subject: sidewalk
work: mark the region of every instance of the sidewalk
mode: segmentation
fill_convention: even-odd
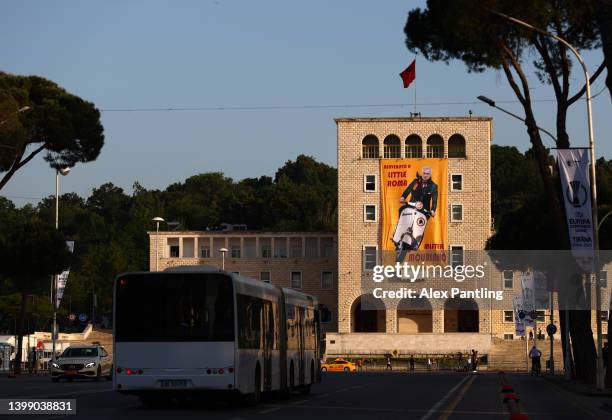
[[[563,375],[544,375],[543,378],[552,385],[562,392],[569,394],[573,398],[584,408],[593,413],[599,414],[596,418],[608,418],[612,417],[612,389],[609,388],[601,391],[596,389],[595,385],[583,384],[573,380],[568,382]],[[599,417],[601,415],[606,417]]]

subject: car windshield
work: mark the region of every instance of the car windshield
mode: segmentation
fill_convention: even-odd
[[[98,352],[97,348],[68,348],[62,353],[61,357],[94,357],[98,356]]]

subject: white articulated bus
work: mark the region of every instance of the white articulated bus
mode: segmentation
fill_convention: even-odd
[[[316,298],[302,293],[204,266],[186,266],[167,269],[162,272],[129,273],[120,275],[115,279],[114,302],[114,361],[115,371],[113,385],[116,391],[140,396],[145,404],[158,404],[169,398],[204,393],[222,392],[242,396],[254,403],[258,402],[262,392],[278,391],[289,396],[295,389],[307,394],[313,384],[320,381],[319,320]]]

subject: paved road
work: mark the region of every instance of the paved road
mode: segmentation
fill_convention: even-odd
[[[114,393],[109,382],[95,382],[51,383],[47,377],[21,377],[17,379],[0,378],[0,398],[77,398],[77,417],[119,420],[125,418],[191,418],[202,417],[224,419],[291,418],[296,419],[321,417],[385,419],[503,419],[509,417],[500,399],[500,379],[497,374],[431,373],[381,373],[325,374],[322,383],[316,386],[310,396],[295,396],[288,401],[270,399],[255,407],[238,407],[223,403],[207,404],[197,403],[186,406],[158,409],[144,409],[137,398]],[[529,415],[529,419],[566,419],[612,418],[612,413],[596,411],[600,401],[593,402],[593,398],[572,395],[543,379],[516,374],[508,376],[508,380],[514,387],[519,397],[524,411]],[[73,418],[76,416],[43,416],[47,418]]]

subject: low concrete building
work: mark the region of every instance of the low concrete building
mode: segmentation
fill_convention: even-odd
[[[334,233],[316,232],[266,232],[235,230],[227,231],[171,231],[149,232],[150,250],[150,271],[161,271],[169,267],[185,265],[208,265],[218,267],[248,277],[284,287],[289,287],[317,297],[320,307],[322,332],[337,331],[338,319],[337,305],[338,299],[337,264],[337,237]],[[224,257],[220,251],[224,247],[227,251]]]

